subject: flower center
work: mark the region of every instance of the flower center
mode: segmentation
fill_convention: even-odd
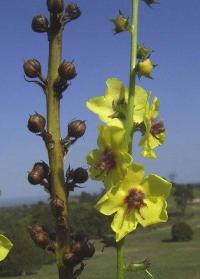
[[[134,208],[135,209],[139,210],[142,207],[147,205],[144,202],[145,194],[141,191],[133,188],[132,190],[131,188],[127,196],[125,197],[124,202],[126,204],[127,208],[128,212],[129,211]]]
[[[159,120],[155,118],[151,118],[151,126],[150,133],[155,137],[161,133],[165,132],[165,129],[163,121],[159,121]]]
[[[105,149],[105,150],[102,154],[100,159],[97,165],[98,167],[99,168],[104,171],[108,172],[114,168],[116,167],[116,162],[113,154],[111,150],[107,149]]]

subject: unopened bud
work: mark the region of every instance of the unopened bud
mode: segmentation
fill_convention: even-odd
[[[64,1],[62,0],[47,0],[47,7],[49,11],[50,12],[54,14],[58,13],[62,13],[64,9]]]
[[[68,135],[69,137],[78,138],[83,136],[86,130],[86,126],[85,121],[79,120],[73,120],[75,121],[71,121],[68,125]]]
[[[38,15],[34,17],[33,18],[32,23],[31,27],[32,25],[32,30],[35,32],[41,33],[49,31],[48,30],[48,19],[43,15]]]
[[[43,131],[45,127],[46,123],[46,119],[41,115],[37,113],[36,113],[32,115],[31,115],[28,121],[28,125],[27,126],[30,131],[34,133],[39,133]]]
[[[58,198],[54,198],[54,200],[53,198],[50,204],[53,211],[56,215],[60,215],[64,210],[64,204],[63,200],[62,200]]]
[[[81,168],[78,168],[74,170],[72,175],[73,177],[73,182],[76,183],[83,183],[87,181],[88,179],[88,174],[87,170],[80,167]]]
[[[77,4],[75,3],[71,3],[67,5],[65,11],[66,16],[71,20],[73,20],[77,18],[81,15],[81,11]]]
[[[66,61],[64,60],[62,64],[61,63],[58,69],[58,72],[60,77],[65,80],[70,80],[76,77],[77,73],[76,74],[76,69],[73,63],[71,62]]]
[[[127,16],[126,18],[120,10],[119,13],[118,17],[117,17],[113,19],[110,20],[114,23],[115,26],[114,31],[115,34],[125,31],[129,31],[130,29],[130,27],[129,22]]]
[[[140,79],[141,76],[146,76],[144,77],[151,78],[152,80],[151,74],[154,68],[155,67],[156,67],[149,58],[145,59],[142,61],[138,63],[137,68],[137,73]]]
[[[138,45],[137,50],[137,59],[143,60],[149,57],[150,55],[150,54],[154,51],[148,48],[143,45]]]
[[[30,59],[26,61],[25,61],[23,65],[23,68],[26,75],[31,78],[35,78],[41,75],[41,65],[39,61],[35,59]]]
[[[152,4],[159,4],[159,1],[157,0],[143,0],[143,2],[144,2],[149,6],[151,7]]]

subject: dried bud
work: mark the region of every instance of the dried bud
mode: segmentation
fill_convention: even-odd
[[[34,225],[33,227],[29,227],[29,230],[31,238],[32,238],[36,245],[40,247],[41,248],[46,248],[51,242],[51,241],[47,233],[43,229],[41,225],[41,230],[38,231]]]
[[[43,232],[44,231],[43,226],[39,224],[36,224],[32,226],[31,229],[33,231],[36,233]]]
[[[150,8],[152,4],[159,4],[159,1],[155,0],[143,0],[143,2],[145,2]]]
[[[64,1],[62,0],[47,0],[47,7],[49,11],[50,12],[55,14],[58,13],[62,13],[64,9]]]
[[[33,18],[32,23],[31,27],[32,25],[32,30],[35,32],[41,33],[49,31],[48,30],[48,19],[43,15],[38,15],[34,17]]]
[[[85,121],[79,120],[73,120],[75,121],[71,121],[68,125],[68,136],[74,138],[78,138],[83,136],[86,130],[86,126]]]
[[[93,256],[95,252],[95,248],[94,243],[93,243],[89,241],[83,245],[82,249],[84,256],[84,257],[88,258]]]
[[[72,62],[68,62],[64,60],[62,64],[61,63],[58,69],[58,72],[60,77],[65,80],[69,80],[73,79],[77,75],[75,67],[73,63]]]
[[[32,171],[28,173],[28,180],[30,184],[35,185],[41,184],[44,178],[42,174],[40,172],[36,171],[33,169]]]
[[[46,122],[45,118],[41,115],[37,113],[33,114],[35,115],[31,115],[28,121],[28,125],[27,125],[29,130],[34,133],[39,133],[43,131],[45,127],[46,123]]]
[[[41,65],[39,61],[35,59],[30,59],[26,61],[25,61],[23,65],[23,68],[26,75],[30,78],[35,78],[41,75]]]
[[[36,172],[40,173],[43,178],[48,178],[49,172],[49,166],[43,161],[41,162],[36,162],[33,167],[33,170]]]
[[[114,23],[115,27],[114,30],[114,34],[115,34],[125,31],[129,31],[130,29],[129,21],[127,17],[126,18],[120,10],[119,13],[118,17],[117,17],[113,19],[110,20]]]
[[[77,4],[75,3],[71,3],[67,5],[65,11],[65,13],[66,17],[70,19],[71,20],[73,20],[77,18],[81,15],[81,11]]]
[[[70,265],[75,266],[81,262],[81,258],[80,260],[79,257],[73,253],[66,253],[64,256],[63,261],[66,265]]]
[[[87,181],[88,179],[88,173],[86,169],[80,168],[78,168],[74,170],[73,173],[73,182],[76,183],[83,183]]]
[[[53,211],[56,215],[58,215],[62,214],[62,213],[64,210],[64,204],[63,200],[60,199],[56,197],[57,198],[52,199],[51,203],[50,204]]]

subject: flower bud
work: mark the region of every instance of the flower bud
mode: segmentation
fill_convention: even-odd
[[[23,65],[23,68],[26,75],[30,78],[35,78],[41,75],[41,65],[39,61],[35,59],[30,59],[26,61],[25,61]]]
[[[44,177],[40,172],[36,171],[33,169],[32,171],[28,173],[28,180],[30,184],[35,185],[41,184],[44,178]]]
[[[73,20],[77,18],[81,15],[81,11],[77,4],[73,3],[71,3],[67,5],[65,11],[66,16],[71,20]]]
[[[49,172],[49,166],[43,161],[41,162],[36,162],[33,167],[33,169],[34,171],[39,173],[43,178],[48,178]]]
[[[64,9],[64,1],[62,0],[47,0],[47,7],[49,11],[50,12],[54,14],[58,13],[62,13]]]
[[[73,120],[75,121],[71,121],[68,125],[68,135],[69,137],[78,138],[83,136],[86,130],[86,126],[85,121],[79,120]]]
[[[29,230],[31,238],[32,238],[36,245],[40,247],[41,248],[46,248],[51,242],[51,241],[47,233],[43,229],[41,225],[41,230],[36,230],[35,226],[31,226],[33,227],[29,227]]]
[[[56,215],[58,215],[62,214],[62,213],[64,210],[64,204],[63,200],[60,199],[56,197],[57,198],[52,199],[51,203],[50,204],[53,211]]]
[[[72,253],[67,253],[64,255],[63,262],[67,265],[75,266],[80,263],[82,259],[79,259],[79,258],[76,254]]]
[[[151,74],[153,70],[153,69],[156,65],[155,66],[149,58],[148,59],[144,59],[144,60],[138,63],[137,68],[137,73],[139,77],[144,76],[148,78],[152,78],[151,75]]]
[[[149,57],[150,55],[150,54],[154,51],[148,48],[143,45],[138,45],[137,50],[137,59],[143,60]]]
[[[38,15],[34,17],[33,18],[32,23],[31,27],[32,25],[32,30],[35,32],[41,33],[49,31],[48,30],[48,19],[43,15]]]
[[[93,256],[95,252],[95,248],[94,244],[90,241],[87,241],[89,242],[84,243],[82,247],[82,252],[85,258],[89,258]]]
[[[31,115],[28,121],[28,125],[27,126],[30,131],[34,133],[39,133],[43,131],[45,127],[46,123],[46,122],[45,118],[41,115],[37,113],[36,113],[32,115]]]
[[[143,0],[143,3],[144,1],[147,5],[151,7],[152,4],[159,4],[159,1],[155,0]]]
[[[59,66],[58,71],[60,77],[65,80],[69,80],[73,79],[77,75],[75,67],[73,63],[72,62],[68,62],[64,60],[62,64]]]
[[[73,182],[76,183],[83,183],[87,181],[88,179],[88,174],[87,170],[80,167],[81,168],[78,168],[74,170],[72,175],[73,177]]]
[[[119,13],[118,17],[115,18],[110,20],[114,23],[115,26],[114,31],[115,34],[125,31],[129,31],[130,27],[129,23],[128,18],[125,17],[121,11],[119,11]]]

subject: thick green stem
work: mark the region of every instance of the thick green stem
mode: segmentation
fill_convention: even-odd
[[[129,153],[132,154],[133,132],[133,127],[134,105],[135,94],[136,76],[137,54],[137,49],[138,27],[138,18],[139,0],[132,0],[132,9],[131,30],[130,29],[131,37],[130,58],[130,69],[129,88],[128,109],[126,124],[126,129],[129,141]],[[125,239],[124,237],[117,245],[117,279],[124,279],[125,275],[124,262],[124,245]]]
[[[73,279],[73,271],[71,267],[64,266],[63,261],[63,257],[66,252],[70,250],[70,243],[68,217],[68,196],[65,190],[64,183],[64,173],[63,152],[60,140],[61,139],[60,130],[60,99],[55,90],[54,87],[55,82],[58,76],[58,68],[61,62],[62,48],[62,26],[56,26],[55,20],[52,16],[51,21],[51,27],[49,33],[49,52],[48,75],[47,102],[47,122],[48,132],[51,134],[52,138],[50,142],[47,146],[49,159],[50,171],[51,169],[50,177],[50,181],[52,198],[58,198],[64,201],[64,209],[62,219],[56,218],[56,240],[57,244],[56,249],[56,253],[57,263],[59,271],[59,279]]]

